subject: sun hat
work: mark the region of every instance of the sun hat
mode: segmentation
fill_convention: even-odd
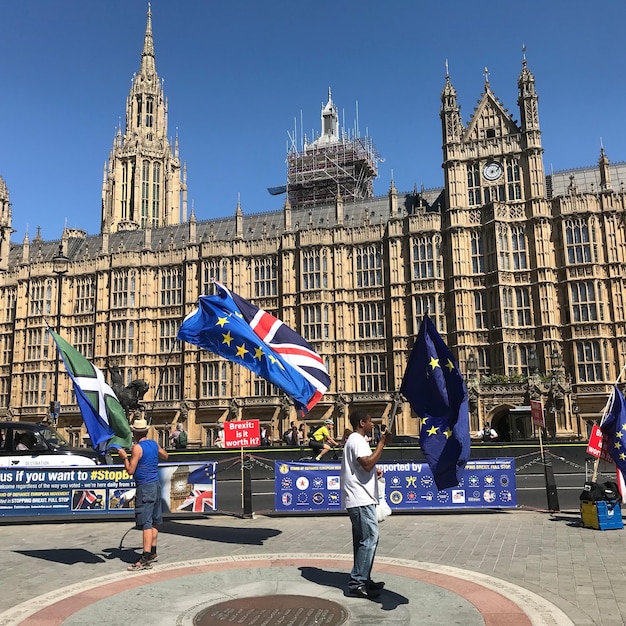
[[[149,430],[148,429],[148,425],[146,420],[144,419],[135,419],[131,425],[131,429],[136,432],[140,432]]]

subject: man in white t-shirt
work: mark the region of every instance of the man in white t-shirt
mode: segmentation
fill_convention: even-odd
[[[371,573],[379,537],[376,507],[378,500],[377,477],[382,474],[376,467],[385,445],[390,439],[390,432],[383,433],[374,452],[365,437],[371,437],[373,426],[371,416],[362,411],[356,411],[350,414],[350,422],[354,432],[348,438],[344,447],[341,470],[341,486],[343,506],[347,509],[352,525],[354,564],[350,574],[349,592],[352,596],[370,599],[377,597],[380,589],[384,588],[384,583],[371,581]]]

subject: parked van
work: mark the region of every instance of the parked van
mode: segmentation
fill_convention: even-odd
[[[106,459],[92,448],[72,448],[62,435],[54,428],[48,425],[23,422],[0,422],[0,467],[31,466],[91,466],[106,463]]]

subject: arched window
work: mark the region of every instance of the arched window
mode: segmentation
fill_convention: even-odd
[[[161,171],[161,164],[157,162],[153,163],[152,182],[152,226],[157,228],[160,224],[160,193]]]
[[[570,219],[565,222],[566,246],[568,264],[574,264],[588,263],[592,262],[590,229],[585,219]]]
[[[482,200],[480,184],[480,173],[478,163],[467,163],[467,174],[468,196],[468,202],[469,206],[477,206],[482,204]]]
[[[357,287],[361,288],[379,286],[383,285],[382,266],[382,255],[380,246],[367,246],[356,251],[356,271]]]

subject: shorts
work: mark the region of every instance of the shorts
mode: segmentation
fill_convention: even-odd
[[[143,530],[148,530],[161,524],[162,520],[161,488],[159,480],[145,484],[136,486],[135,514],[136,528]]]
[[[319,441],[315,439],[311,439],[309,443],[310,448],[314,451],[318,452],[322,450],[324,447],[324,443],[323,441]]]

